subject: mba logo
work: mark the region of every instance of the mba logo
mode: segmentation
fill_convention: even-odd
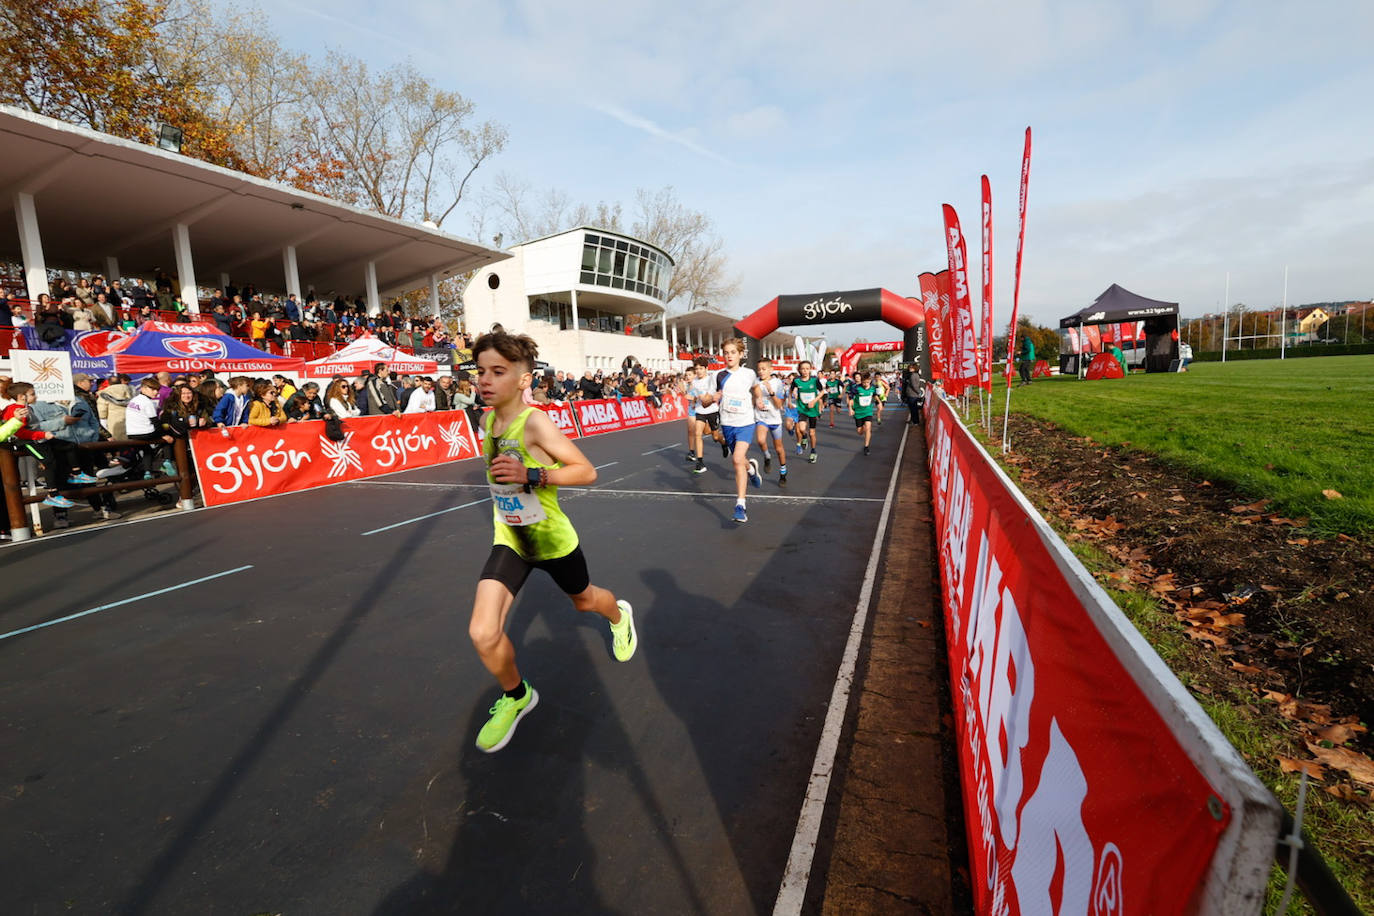
[[[622,409],[624,416],[628,419],[649,419],[649,413],[647,404],[642,400],[635,399],[622,402]]]
[[[594,424],[618,423],[619,417],[614,408],[608,403],[595,403],[586,405],[582,409],[582,417],[584,421]]]

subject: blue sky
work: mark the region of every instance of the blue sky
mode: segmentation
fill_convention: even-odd
[[[712,216],[740,282],[739,294],[719,306],[742,317],[779,294],[881,286],[910,296],[919,272],[944,266],[940,204],[958,208],[976,265],[980,174],[993,182],[996,323],[1002,327],[1011,305],[1019,167],[1024,127],[1035,130],[1021,310],[1044,325],[1087,304],[1113,281],[1152,298],[1180,301],[1184,316],[1220,309],[1229,271],[1231,299],[1258,307],[1278,304],[1288,264],[1290,302],[1374,297],[1374,3],[1338,1],[1319,5],[1163,0],[1152,2],[736,2],[405,2],[287,0],[267,14],[285,45],[309,49],[323,66],[326,46],[361,56],[382,67],[408,58],[440,85],[460,91],[511,132],[507,150],[478,174],[479,184],[503,171],[538,189],[559,188],[577,202],[620,201],[631,211],[636,188],[672,185],[682,203]],[[888,338],[882,328],[837,326],[830,337]],[[471,213],[452,216],[445,228],[470,236]]]

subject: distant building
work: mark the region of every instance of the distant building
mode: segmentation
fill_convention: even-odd
[[[648,370],[669,370],[671,356],[666,332],[666,295],[675,262],[661,249],[628,235],[583,226],[509,248],[511,259],[483,267],[473,276],[464,293],[464,316],[467,332],[477,336],[499,323],[508,331],[529,334],[539,345],[540,358],[557,369],[579,372],[584,369],[619,370],[627,357],[633,357]]]

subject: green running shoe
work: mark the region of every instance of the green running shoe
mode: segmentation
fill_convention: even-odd
[[[621,600],[616,603],[621,612],[622,616],[620,624],[610,624],[613,640],[613,650],[615,658],[621,662],[629,661],[633,656],[637,648],[637,633],[634,621],[632,607],[628,602]]]
[[[487,753],[492,753],[505,747],[513,736],[518,722],[538,704],[538,693],[525,681],[525,696],[519,700],[515,700],[503,694],[490,709],[491,718],[480,730],[476,741],[477,749]]]

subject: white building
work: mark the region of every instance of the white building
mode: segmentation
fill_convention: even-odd
[[[476,336],[498,322],[508,331],[527,334],[538,343],[540,359],[557,369],[579,372],[584,369],[619,370],[626,356],[633,356],[649,370],[669,370],[675,365],[667,338],[665,297],[675,262],[660,248],[623,234],[584,226],[510,247],[510,259],[478,269],[464,292],[464,318],[467,331]]]

